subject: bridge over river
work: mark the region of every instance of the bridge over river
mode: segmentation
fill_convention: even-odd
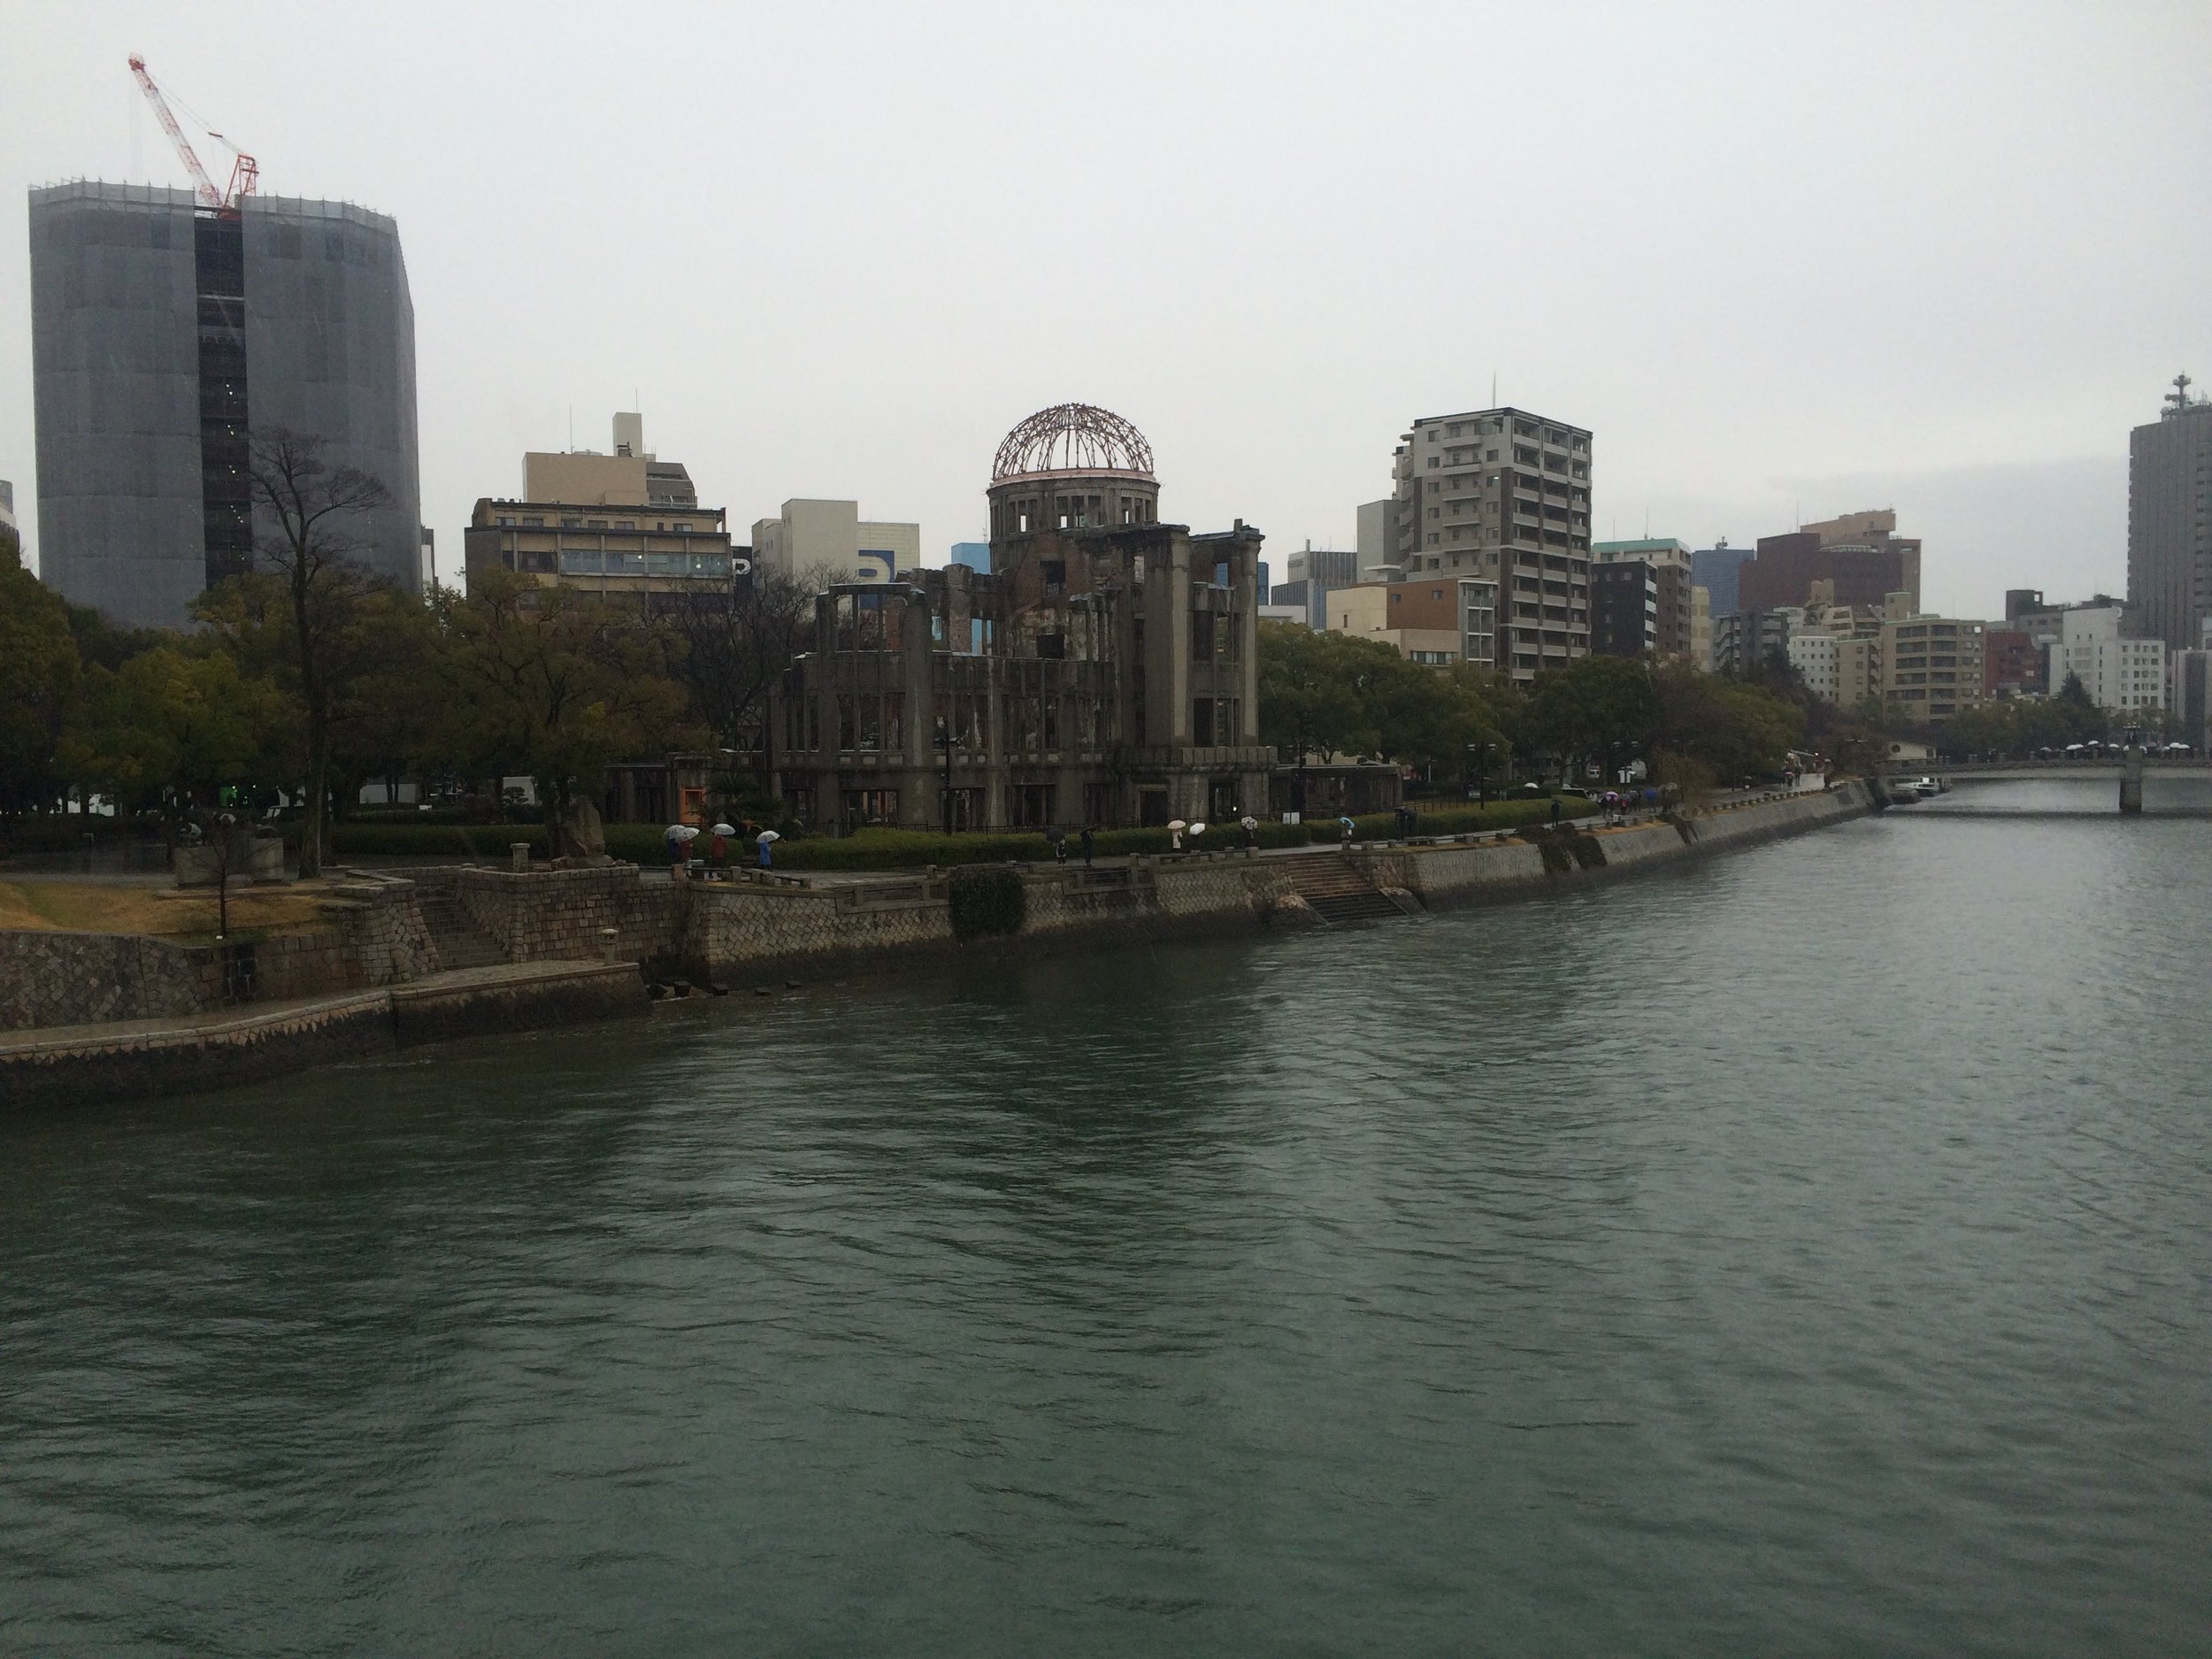
[[[1909,805],[1912,813],[1947,819],[2120,815],[2124,764],[2115,762],[1991,763],[1893,767],[1889,774],[1893,785],[1913,777],[1933,776],[1950,786],[1946,794]],[[2193,758],[2147,760],[2142,768],[2142,816],[2212,818],[2212,764]]]

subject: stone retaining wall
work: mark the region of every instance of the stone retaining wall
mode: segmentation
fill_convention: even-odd
[[[520,872],[471,867],[450,872],[455,893],[470,918],[499,945],[510,962],[603,959],[606,953],[602,932],[616,929],[615,956],[628,961],[647,961],[670,954],[682,935],[683,895],[675,883],[645,883],[636,864],[618,863],[598,867]]]
[[[0,1030],[31,1029],[104,1021],[170,1018],[198,1013],[219,1001],[222,987],[212,947],[191,947],[149,936],[40,931],[0,931]]]

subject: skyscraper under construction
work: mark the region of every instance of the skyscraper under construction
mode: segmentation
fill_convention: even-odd
[[[250,566],[255,545],[246,467],[248,431],[280,427],[324,439],[328,465],[357,467],[382,481],[390,503],[349,530],[361,562],[407,589],[419,588],[420,540],[413,314],[396,227],[391,219],[349,204],[253,195],[214,210],[185,189],[81,181],[31,190],[29,204],[40,571],[61,595],[132,626],[180,626],[204,588]]]

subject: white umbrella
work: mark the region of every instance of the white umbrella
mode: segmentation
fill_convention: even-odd
[[[711,826],[713,833],[725,837],[737,833],[734,826],[726,822],[718,822]]]
[[[772,829],[760,831],[757,838],[760,841],[772,843],[780,839],[780,833]]]
[[[1187,822],[1179,818],[1169,820],[1165,827],[1171,832],[1182,831],[1188,827]]]
[[[1202,834],[1206,829],[1206,826],[1203,821],[1193,822],[1189,826],[1189,833],[1194,836]]]
[[[1248,815],[1241,818],[1240,822],[1241,827],[1247,830],[1256,829],[1258,820]]]
[[[673,832],[680,840],[687,842],[698,837],[702,832],[695,826],[682,826],[675,828]]]

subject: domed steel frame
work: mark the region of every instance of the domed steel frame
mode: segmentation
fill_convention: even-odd
[[[1105,409],[1081,403],[1064,403],[1036,411],[1016,426],[1000,444],[994,460],[992,486],[1026,477],[1074,474],[1125,476],[1155,481],[1153,455],[1148,441],[1132,423]]]

